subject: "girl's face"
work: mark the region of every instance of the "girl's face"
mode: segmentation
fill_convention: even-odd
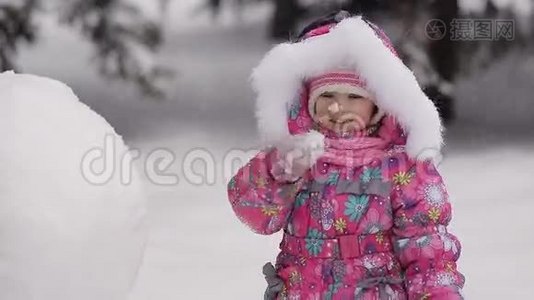
[[[324,92],[314,101],[315,105],[314,109],[313,120],[322,127],[333,131],[339,134],[345,134],[364,129],[368,126],[375,111],[375,104],[370,98],[366,98],[360,95],[350,93]]]

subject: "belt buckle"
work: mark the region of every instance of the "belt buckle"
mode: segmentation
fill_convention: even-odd
[[[340,254],[341,258],[345,259],[348,258],[353,258],[357,257],[361,255],[360,247],[358,237],[354,235],[343,235],[345,236],[341,236],[337,237]]]

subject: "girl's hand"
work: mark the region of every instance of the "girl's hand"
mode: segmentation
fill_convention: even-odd
[[[293,136],[292,139],[278,145],[276,148],[275,162],[274,160],[271,171],[274,177],[284,181],[295,182],[300,178],[314,165],[316,161],[324,152],[324,136],[318,132],[313,130],[306,134]]]
[[[295,182],[301,178],[306,172],[309,169],[307,159],[303,153],[297,149],[294,149],[290,151],[285,153],[281,153],[277,150],[276,160],[273,164],[271,172],[273,176],[276,179],[280,181]]]

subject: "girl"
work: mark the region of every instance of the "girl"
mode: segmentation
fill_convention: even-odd
[[[462,299],[463,276],[457,271],[456,264],[460,254],[460,242],[446,229],[451,217],[451,208],[445,186],[434,164],[439,155],[442,144],[442,127],[436,108],[421,90],[412,72],[401,62],[387,37],[378,27],[359,16],[353,17],[341,13],[315,23],[305,29],[297,42],[280,44],[270,51],[253,73],[253,84],[258,94],[257,113],[260,131],[271,146],[261,151],[232,178],[228,185],[228,195],[235,214],[255,232],[267,235],[283,230],[283,238],[275,267],[266,263],[264,270],[268,284],[264,299]]]

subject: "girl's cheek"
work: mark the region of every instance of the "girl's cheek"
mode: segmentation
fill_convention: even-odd
[[[374,106],[366,104],[359,107],[358,112],[359,115],[364,118],[364,120],[370,121],[371,118],[373,113]]]

